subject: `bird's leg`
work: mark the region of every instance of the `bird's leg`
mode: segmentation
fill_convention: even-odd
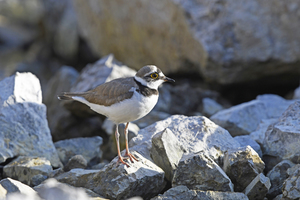
[[[138,161],[138,160],[134,155],[129,152],[128,143],[128,128],[129,122],[127,122],[127,123],[124,130],[125,138],[126,150],[125,155],[126,157],[127,155],[133,164],[134,160]]]
[[[118,157],[118,162],[120,162],[124,164],[128,167],[130,166],[125,162],[124,161],[122,156],[121,155],[119,141],[119,137],[120,135],[118,131],[118,124],[116,124],[116,128],[115,135],[117,146],[118,155],[119,159]]]

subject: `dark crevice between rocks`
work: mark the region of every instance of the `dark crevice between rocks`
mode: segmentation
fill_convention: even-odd
[[[3,176],[3,170],[4,166],[9,164],[11,162],[17,158],[17,156],[14,157],[6,159],[6,161],[2,163],[0,163],[0,181],[2,178],[6,178]]]

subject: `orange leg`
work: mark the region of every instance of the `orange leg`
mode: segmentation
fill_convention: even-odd
[[[138,160],[134,155],[129,152],[128,143],[128,128],[129,122],[127,122],[127,123],[124,130],[125,138],[126,149],[125,156],[129,157],[129,158],[133,164],[134,160],[138,161]]]
[[[118,157],[119,157],[118,162],[120,162],[124,164],[128,167],[130,166],[125,162],[124,161],[122,156],[121,155],[119,141],[119,137],[120,135],[118,131],[118,124],[116,124],[116,128],[115,135],[117,145]]]

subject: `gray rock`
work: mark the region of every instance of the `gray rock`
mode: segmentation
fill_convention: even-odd
[[[289,100],[285,100],[277,95],[260,95],[257,99],[249,102],[243,103],[221,111],[217,113],[210,118],[213,121],[217,124],[228,130],[232,136],[243,135],[247,135],[256,130],[259,124],[262,119],[267,119],[279,117],[294,101]]]
[[[186,186],[179,186],[171,188],[162,195],[158,195],[158,196],[151,199],[152,200],[183,200],[181,199],[188,200],[214,200],[220,199],[241,200],[248,200],[247,196],[245,194],[241,193],[228,192],[210,191],[193,190],[189,190]]]
[[[4,166],[3,171],[4,176],[13,178],[25,184],[30,185],[34,185],[32,182],[33,177],[40,174],[45,176],[47,177],[52,170],[51,164],[50,161],[46,160],[45,158],[35,157],[20,156],[7,165]]]
[[[131,69],[127,66],[123,65],[115,59],[113,55],[109,55],[102,58],[93,64],[88,64],[81,72],[75,84],[71,87],[70,92],[84,92],[94,88],[99,85],[117,78],[133,76],[135,75],[136,71]],[[63,101],[63,105],[75,115],[87,117],[86,116],[94,115],[97,114],[87,106],[79,102],[75,101]]]
[[[286,73],[291,75],[300,74],[299,66],[294,64],[298,62],[300,57],[299,43],[300,39],[299,28],[294,28],[300,26],[298,10],[300,6],[299,0],[291,0],[287,5],[280,0],[276,0],[271,5],[267,2],[256,0],[235,2],[235,0],[227,0],[222,3],[218,1],[186,1],[170,0],[157,3],[152,1],[134,2],[101,2],[74,0],[75,8],[78,14],[78,21],[81,35],[89,44],[97,55],[101,56],[111,52],[116,53],[120,59],[137,69],[145,63],[156,63],[167,74],[175,71],[198,72],[202,74],[205,79],[225,84],[254,80],[262,77]],[[124,12],[118,11],[121,6]],[[163,31],[160,27],[165,27]]]
[[[293,99],[300,99],[300,86],[297,88],[296,88],[294,92]]]
[[[83,187],[87,188],[88,183],[92,181],[93,177],[101,170],[88,170],[82,169],[76,168],[78,169],[73,169],[67,172],[60,174],[59,175],[54,177],[57,181],[68,184],[75,187]]]
[[[49,178],[50,177],[42,174],[36,174],[38,175],[34,175],[31,180],[31,185],[34,186],[40,185],[42,182]]]
[[[254,140],[259,144],[262,146],[265,138],[265,133],[270,125],[275,123],[276,121],[277,123],[278,118],[272,118],[270,119],[262,119],[259,124],[256,130],[255,131],[250,133],[250,137]]]
[[[269,126],[269,127],[265,134],[265,138],[263,146],[264,148],[263,152],[264,156],[268,157],[267,163],[273,163],[272,165],[265,163],[270,166],[267,167],[272,167],[280,161],[285,159],[290,160],[295,163],[300,163],[300,148],[299,144],[300,140],[300,101],[296,101],[296,102],[289,106],[289,107],[282,115],[275,124]]]
[[[151,156],[155,164],[156,164],[164,170],[167,180],[172,181],[173,177],[173,173],[176,168],[178,163],[182,156],[184,152],[184,151],[179,142],[177,138],[169,129],[165,129],[165,130],[160,133],[159,133],[152,137],[152,147],[150,150]]]
[[[220,167],[210,158],[202,152],[197,154],[191,154],[183,157],[178,164],[177,169],[175,170],[172,182],[172,188],[180,185],[185,185],[190,189],[203,190],[226,191],[233,192],[233,185],[230,179]]]
[[[138,125],[139,128],[144,128],[158,121],[160,121],[165,119],[171,116],[171,115],[165,112],[153,110],[151,112],[144,117],[138,120],[134,121],[135,124]],[[159,98],[160,99],[161,97],[161,93]]]
[[[0,199],[5,199],[6,195],[7,195],[7,191],[1,184],[0,187]]]
[[[57,182],[55,179],[49,179],[39,186],[40,187],[35,188],[38,193],[38,194],[42,199],[51,200],[56,200],[60,199],[67,200],[90,200],[89,196],[85,193],[84,189],[80,188],[74,188],[62,183]]]
[[[7,191],[7,194],[18,192],[19,193],[25,194],[31,196],[36,196],[36,192],[30,187],[16,180],[14,180],[10,178],[5,178],[0,181],[0,185]]]
[[[174,115],[166,119],[155,123],[139,131],[138,136],[132,139],[129,144],[132,150],[136,150],[146,158],[151,160],[150,154],[150,150],[152,147],[152,143],[151,138],[158,133],[159,133],[167,128],[170,129],[177,138],[180,144],[183,146],[187,153],[196,153],[200,151],[205,151],[205,153],[214,159],[218,163],[218,159],[224,157],[224,152],[228,150],[228,149],[240,147],[240,144],[232,138],[230,134],[224,129],[214,123],[205,117],[199,116],[189,117],[181,115]]]
[[[81,155],[76,155],[72,157],[71,157],[68,162],[64,167],[64,171],[70,171],[71,169],[80,168],[85,169],[87,166],[87,162],[85,158]]]
[[[76,155],[81,155],[85,158],[88,163],[95,159],[100,160],[102,155],[102,151],[100,149],[101,144],[102,145],[103,141],[101,137],[97,136],[93,137],[87,138],[76,138],[64,140],[59,141],[54,143],[55,146],[57,150],[59,157],[64,165],[65,164],[69,161],[69,159],[72,157]]]
[[[281,194],[279,195],[278,195],[272,200],[283,200],[283,195]]]
[[[118,159],[117,157],[99,171],[85,187],[92,190],[97,193],[107,198],[112,199],[123,199],[136,196],[140,196],[143,198],[150,198],[156,195],[163,189],[165,185],[164,178],[164,171],[154,164],[137,153],[132,151],[131,153],[135,156],[139,158],[139,162],[128,163],[130,167],[128,167],[123,164],[116,164]]]
[[[79,120],[76,120],[71,114],[63,105],[64,102],[58,101],[57,97],[61,92],[68,91],[78,78],[79,74],[74,68],[67,66],[62,66],[55,75],[51,78],[47,84],[46,89],[44,95],[44,102],[47,107],[47,117],[52,136],[56,140],[62,140],[65,135],[69,135],[67,127],[71,125],[78,128]],[[72,135],[75,135],[73,129],[72,131]],[[76,123],[72,122],[76,121]],[[60,133],[64,132],[64,134]]]
[[[244,192],[250,200],[264,199],[264,198],[268,191],[271,186],[270,180],[261,173],[262,174],[257,175],[255,179],[253,179],[251,183],[247,186]]]
[[[202,100],[203,108],[202,110],[203,114],[204,114],[209,117],[211,116],[219,111],[224,109],[223,106],[218,103],[214,100],[210,98],[203,98]]]
[[[277,196],[282,193],[282,189],[284,181],[288,178],[287,170],[295,165],[295,164],[288,160],[283,160],[275,166],[274,166],[272,170],[268,172],[267,176],[270,180],[271,184],[271,187],[268,192],[267,197],[271,199],[275,198]]]
[[[246,147],[248,145],[252,147],[258,154],[261,158],[262,156],[262,151],[260,146],[257,142],[252,139],[250,135],[244,135],[240,136],[237,136],[233,138],[238,141],[241,145],[242,147]]]
[[[300,197],[299,185],[300,177],[300,165],[298,164],[289,169],[288,170],[289,177],[284,181],[282,191],[283,194],[282,199],[289,199],[287,200],[294,199],[299,199]]]
[[[241,147],[237,149],[230,149],[225,155],[224,160],[224,164],[223,168],[226,173],[229,177],[234,185],[234,190],[238,192],[242,192],[250,183],[257,175],[263,172],[265,166],[263,161],[261,160],[259,156],[250,146],[245,146],[247,147]]]
[[[46,117],[46,107],[42,103],[42,98],[40,84],[38,79],[30,73],[17,73],[10,77],[6,78],[0,82],[0,88],[1,92],[0,97],[0,110],[1,114],[0,119],[0,163],[4,162],[8,158],[24,155],[29,156],[35,156],[44,157],[51,162],[52,166],[57,167],[61,166],[56,150],[52,142],[52,139]]]

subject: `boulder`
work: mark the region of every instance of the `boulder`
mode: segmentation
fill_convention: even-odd
[[[189,189],[202,190],[209,190],[220,191],[227,192],[225,191],[233,192],[233,185],[230,179],[220,167],[209,157],[202,152],[201,153],[184,156],[182,158],[179,162],[177,168],[174,172],[172,183],[172,187],[175,187],[181,185],[187,186]]]
[[[0,110],[1,114],[0,119],[0,163],[4,162],[9,158],[25,155],[28,156],[35,156],[44,157],[51,162],[52,166],[57,167],[61,166],[56,150],[53,144],[46,117],[46,106],[42,102],[42,95],[39,81],[32,73],[17,73],[10,77],[6,78],[0,82]]]
[[[35,191],[30,187],[16,180],[9,178],[5,178],[0,181],[0,185],[7,191],[7,194],[14,193],[19,193],[28,195],[32,196],[36,196],[37,195]]]
[[[64,171],[70,171],[72,169],[80,168],[85,169],[87,166],[87,162],[85,158],[81,155],[76,155],[72,157],[71,157],[67,163],[64,167]]]
[[[270,95],[261,95],[257,96],[256,100],[253,100],[249,102],[243,103],[221,111],[220,111],[209,118],[216,123],[229,131],[232,136],[243,135],[247,135],[256,130],[259,124],[262,119],[267,119],[280,117],[281,115],[294,101],[290,100],[286,100],[276,95]]]
[[[136,152],[130,152],[140,160],[133,163],[128,162],[130,168],[123,164],[117,164],[118,157],[114,159],[97,173],[93,176],[92,180],[87,183],[85,187],[92,190],[97,193],[107,198],[112,199],[125,199],[130,197],[139,196],[148,199],[156,195],[163,190],[164,186],[165,188],[164,174],[163,170],[150,161],[145,158],[141,155]]]
[[[3,173],[5,177],[9,177],[19,181],[27,185],[29,185],[33,186],[33,180],[34,176],[38,175],[42,175],[44,178],[45,176],[44,180],[47,178],[52,170],[51,162],[45,159],[46,158],[34,157],[20,156],[7,165],[5,165],[3,169]]]
[[[148,114],[142,118],[135,121],[133,123],[137,125],[141,129],[146,127],[158,121],[164,120],[165,119],[171,116],[170,114],[162,111],[156,111],[156,105],[153,110]],[[161,93],[159,98],[160,99],[161,97]]]
[[[295,164],[288,160],[283,160],[275,166],[274,166],[272,170],[268,172],[267,176],[270,180],[271,184],[271,187],[268,192],[267,197],[271,199],[275,198],[277,195],[282,194],[282,190],[284,181],[288,178],[288,175],[287,170],[295,165]]]
[[[242,147],[246,147],[248,145],[252,147],[254,151],[255,150],[257,152],[260,157],[262,157],[262,151],[260,146],[256,141],[252,139],[250,135],[242,135],[240,136],[235,136],[234,139],[238,141],[241,145]]]
[[[259,173],[245,189],[244,193],[246,194],[249,199],[250,200],[264,199],[264,198],[268,191],[271,186],[270,180],[261,173],[260,175]]]
[[[81,155],[86,159],[87,163],[89,163],[95,160],[101,161],[100,160],[102,156],[102,152],[100,149],[101,144],[102,145],[103,141],[101,137],[97,136],[93,137],[87,138],[76,138],[64,140],[59,141],[54,143],[55,146],[57,150],[59,157],[61,160],[63,164],[67,164],[70,158],[76,155]]]
[[[263,172],[264,168],[264,163],[259,156],[250,146],[245,146],[247,147],[242,147],[235,149],[230,149],[225,155],[224,160],[224,164],[223,168],[226,173],[229,177],[234,185],[234,191],[241,192],[244,190],[257,175]]]
[[[263,146],[263,153],[266,158],[266,164],[271,168],[280,161],[285,159],[290,160],[295,163],[300,163],[300,148],[299,144],[300,140],[300,121],[299,123],[300,115],[300,101],[296,101],[296,102],[289,106],[288,108],[282,115],[275,124],[269,126],[269,127],[265,134],[265,138]],[[272,165],[268,164],[267,163],[272,163]]]
[[[203,98],[202,101],[203,108],[202,110],[203,114],[204,114],[208,117],[209,117],[218,112],[219,111],[224,109],[223,106],[218,103],[214,100],[210,98],[206,97],[207,98]]]
[[[193,190],[189,190],[188,187],[184,186],[176,186],[166,191],[165,193],[161,195],[161,194],[151,199],[152,200],[182,200],[180,199],[189,200],[214,200],[221,199],[240,200],[248,200],[247,196],[245,194],[241,193],[228,192],[210,191]]]
[[[174,171],[177,167],[179,161],[184,153],[183,147],[181,147],[180,142],[179,144],[177,137],[168,129],[166,129],[160,133],[156,134],[152,139],[152,147],[150,150],[151,156],[155,164],[156,164],[164,170],[166,179],[171,182],[173,178],[173,175]]]
[[[138,136],[132,139],[129,144],[132,150],[136,150],[146,158],[151,160],[150,154],[150,150],[152,147],[152,137],[157,134],[161,132],[167,128],[176,136],[181,146],[183,146],[187,154],[190,153],[196,153],[201,151],[205,151],[205,153],[214,159],[219,164],[219,159],[223,157],[225,152],[229,149],[234,148],[240,147],[240,144],[232,138],[230,134],[224,129],[214,123],[205,117],[201,116],[197,116],[189,117],[181,115],[174,115],[166,119],[155,123],[145,128],[140,130]]]
[[[298,79],[300,72],[300,67],[296,64],[300,59],[300,51],[298,47],[300,39],[300,29],[294,27],[300,27],[299,15],[295,14],[300,6],[299,0],[291,0],[287,5],[280,0],[276,0],[271,4],[259,0],[243,1],[227,0],[221,3],[217,1],[179,1],[175,0],[161,1],[137,1],[95,2],[91,0],[84,2],[80,0],[73,0],[77,13],[80,32],[82,36],[89,44],[97,55],[101,56],[113,52],[120,59],[137,69],[146,63],[154,63],[161,67],[166,74],[179,71],[194,73],[201,73],[204,79],[224,84],[235,83],[281,74],[288,74]],[[119,7],[123,7],[120,13]]]
[[[276,121],[277,123],[278,118],[273,118],[269,119],[262,119],[259,124],[256,130],[255,131],[250,133],[249,136],[254,140],[261,146],[263,146],[263,144],[265,137],[265,133],[270,125],[275,123]]]
[[[288,168],[288,173],[289,177],[284,181],[282,191],[282,199],[299,199],[300,197],[299,185],[300,177],[300,165],[298,164],[289,169]]]
[[[70,90],[72,92],[84,92],[94,88],[99,85],[117,78],[133,76],[136,74],[136,71],[126,66],[121,64],[120,62],[115,59],[113,55],[109,55],[102,58],[93,64],[88,64],[81,72],[77,80]],[[79,102],[75,101],[63,101],[64,106],[74,114],[78,116],[86,117],[87,116],[93,115],[97,114],[87,106]],[[64,91],[67,92],[69,91]]]

